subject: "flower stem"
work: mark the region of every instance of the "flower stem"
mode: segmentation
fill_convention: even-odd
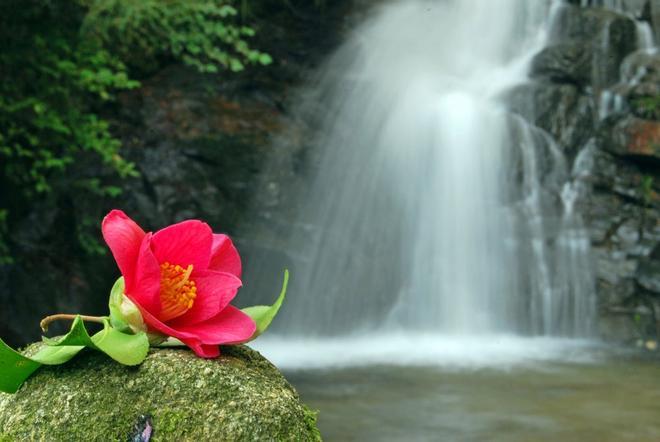
[[[40,323],[40,326],[43,331],[46,332],[51,322],[59,320],[73,320],[79,316],[84,321],[88,322],[103,323],[106,317],[91,316],[84,315],[70,314],[56,314],[45,317]]]

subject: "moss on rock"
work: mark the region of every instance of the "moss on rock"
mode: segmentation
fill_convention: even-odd
[[[316,414],[301,403],[297,393],[272,364],[255,351],[245,346],[224,347],[221,358],[210,360],[201,359],[185,349],[152,349],[144,363],[137,367],[123,367],[97,352],[84,352],[65,366],[43,367],[14,395],[0,393],[0,441],[46,440],[51,441],[126,441],[142,415],[150,415],[154,431],[152,441],[249,440],[321,440],[316,425]]]

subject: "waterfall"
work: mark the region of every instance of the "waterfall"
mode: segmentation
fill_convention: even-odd
[[[526,81],[529,62],[545,43],[552,2],[521,0],[452,0],[434,2],[392,1],[372,12],[371,18],[357,28],[322,68],[320,76],[307,90],[299,108],[311,113],[317,129],[308,158],[310,172],[297,194],[292,192],[298,225],[307,227],[304,235],[298,229],[286,239],[286,247],[299,258],[292,271],[294,281],[277,331],[294,336],[329,336],[390,331],[434,333],[450,336],[499,335],[588,336],[594,312],[589,245],[574,206],[575,179],[559,149],[546,133],[510,113],[502,97],[513,86]]]
[[[634,21],[636,29],[637,45],[638,51],[650,54],[655,54],[658,49],[656,44],[654,32],[650,24],[646,21],[641,19],[643,8],[646,3],[640,0],[630,0],[626,1],[620,0],[582,0],[581,6],[585,7],[590,6],[596,6],[611,10],[628,16]],[[626,72],[627,67],[625,63],[623,64],[620,82],[604,89],[599,92],[597,107],[599,119],[602,120],[612,114],[625,111],[625,100],[618,90],[626,87],[626,85],[635,86],[645,73],[643,70],[636,72]],[[604,52],[607,53],[608,49],[608,36],[604,37]]]

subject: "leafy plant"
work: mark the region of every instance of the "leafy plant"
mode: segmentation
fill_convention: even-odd
[[[631,103],[632,107],[635,111],[640,117],[645,118],[656,120],[660,119],[660,97],[656,96],[644,96],[640,97],[632,98]]]
[[[242,25],[231,0],[71,0],[67,1],[7,0],[0,3],[0,38],[4,44],[0,56],[3,78],[0,88],[0,184],[3,190],[0,196],[0,264],[12,261],[10,234],[13,222],[20,222],[21,214],[37,201],[51,209],[62,205],[63,200],[75,201],[88,195],[104,198],[112,198],[122,193],[117,181],[138,175],[135,165],[123,156],[121,141],[114,136],[112,124],[104,115],[112,115],[118,105],[116,99],[119,92],[140,87],[138,77],[146,75],[168,62],[182,62],[204,73],[214,73],[224,70],[238,72],[248,64],[265,65],[272,63],[270,56],[250,47],[246,41],[256,33],[251,27]],[[98,213],[76,213],[75,235],[79,247],[87,253],[100,253],[97,225],[88,221],[98,218]]]
[[[89,12],[82,25],[82,33],[99,39],[105,47],[109,47],[130,65],[143,69],[145,65],[150,66],[158,65],[163,56],[180,60],[202,72],[215,73],[225,69],[237,72],[243,70],[246,64],[269,65],[272,61],[270,56],[250,47],[246,40],[256,34],[253,28],[239,24],[237,9],[230,2],[207,0],[91,0]]]

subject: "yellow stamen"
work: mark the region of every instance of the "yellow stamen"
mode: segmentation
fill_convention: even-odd
[[[196,295],[197,288],[194,281],[190,279],[193,269],[193,265],[191,264],[184,268],[179,265],[173,265],[168,262],[161,264],[161,310],[159,318],[164,322],[182,315],[188,311],[193,306]]]

